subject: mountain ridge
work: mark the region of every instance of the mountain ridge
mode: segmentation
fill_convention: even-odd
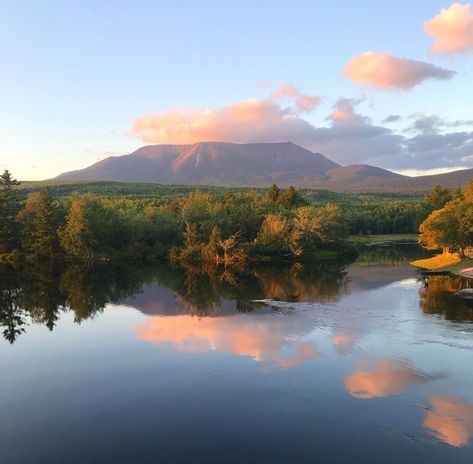
[[[292,185],[299,188],[320,188],[342,192],[359,191],[425,190],[438,183],[457,188],[473,178],[473,169],[461,170],[443,174],[415,177],[406,176],[375,166],[360,164],[342,166],[319,153],[313,152],[290,142],[240,144],[225,142],[199,142],[192,144],[174,145],[170,144],[150,145],[144,146],[127,155],[111,156],[83,169],[60,174],[54,180],[89,181],[106,181],[239,187],[266,187],[274,183],[284,187]]]

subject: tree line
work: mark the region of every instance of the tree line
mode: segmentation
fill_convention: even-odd
[[[172,186],[161,186],[163,194],[141,195],[102,195],[88,193],[85,185],[80,193],[74,192],[65,196],[53,195],[54,187],[30,191],[26,197],[11,173],[5,171],[0,177],[0,260],[24,259],[29,261],[70,258],[86,260],[107,260],[120,258],[153,261],[167,258],[177,263],[192,263],[199,262],[219,266],[243,266],[252,261],[308,259],[323,249],[340,250],[346,235],[416,233],[421,223],[434,211],[463,194],[437,186],[423,198],[395,199],[376,198],[360,195],[351,195],[322,191],[299,191],[293,188],[282,190],[275,185],[265,190],[237,189],[233,190],[204,188],[179,194],[181,190]]]
[[[210,193],[195,191],[167,202],[159,198],[142,200],[119,197],[99,198],[90,194],[73,193],[69,198],[57,200],[47,188],[29,193],[26,199],[22,200],[16,187],[19,183],[6,170],[0,178],[0,255],[3,259],[52,260],[71,258],[90,261],[115,259],[119,258],[154,261],[160,259],[169,259],[177,263],[203,263],[228,267],[243,267],[251,261],[299,259],[324,247],[336,247],[347,235],[347,219],[340,207],[329,203],[322,206],[309,205],[294,187],[283,190],[274,185],[261,194],[255,191],[229,192],[220,197]]]

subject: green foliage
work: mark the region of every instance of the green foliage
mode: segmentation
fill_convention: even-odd
[[[51,196],[48,188],[40,192],[34,192],[28,195],[27,199],[23,208],[18,215],[18,220],[20,224],[22,232],[22,248],[27,254],[36,258],[45,258],[54,259],[59,253],[59,242],[58,231],[60,224],[60,213],[57,201]]]
[[[440,185],[436,185],[426,194],[424,198],[424,202],[428,209],[432,211],[443,208],[447,203],[453,199],[453,195],[451,191],[447,188]]]
[[[173,186],[150,184],[126,184],[109,182],[83,183],[62,182],[51,185],[49,192],[57,201],[59,228],[59,242],[65,255],[85,260],[126,259],[154,261],[171,257],[174,261],[189,262],[212,262],[216,265],[228,266],[254,259],[285,259],[305,256],[322,247],[331,247],[343,240],[346,234],[372,234],[415,233],[430,211],[420,198],[402,198],[393,194],[389,197],[376,195],[351,195],[319,190],[297,190],[292,187],[285,190],[273,185],[267,189],[256,189],[209,187]],[[35,248],[31,222],[27,220],[25,211],[22,224],[24,241],[21,251],[26,255],[39,256]],[[16,192],[36,192],[41,184],[29,184]],[[32,195],[25,203],[26,211],[33,209],[36,196]],[[223,246],[231,242],[233,246],[225,252]],[[71,194],[73,187],[78,191]],[[14,248],[21,250],[17,243]]]
[[[20,207],[18,191],[14,187],[20,184],[11,174],[7,169],[3,173],[0,177],[0,255],[7,255],[15,251],[19,244],[19,227],[16,218]]]

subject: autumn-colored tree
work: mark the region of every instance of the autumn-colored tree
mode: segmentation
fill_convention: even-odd
[[[443,208],[438,210],[433,211],[426,220],[422,222],[419,228],[420,234],[418,238],[419,244],[426,249],[431,250],[436,250],[441,249],[444,253],[448,253],[452,247],[456,246],[457,240],[458,225],[456,219],[451,213],[452,212]]]
[[[294,228],[289,220],[280,214],[273,214],[271,213],[266,215],[264,220],[253,243],[259,252],[264,254],[267,253],[271,255],[286,255],[291,254],[295,256],[301,255],[304,251],[299,242],[300,238],[300,231]]]
[[[90,227],[90,223],[87,210],[87,202],[88,198],[77,194],[73,194],[70,207],[66,216],[66,224],[60,229],[59,234],[61,246],[67,254],[78,257],[82,257],[89,260],[93,259],[94,241],[93,232]]]
[[[316,213],[317,219],[319,223],[318,235],[321,242],[326,243],[330,243],[337,242],[346,237],[347,233],[347,222],[345,214],[339,206],[334,204],[329,203],[321,207],[317,208]]]
[[[445,253],[452,251],[458,251],[463,256],[466,248],[473,246],[473,201],[468,199],[470,193],[467,187],[464,192],[464,197],[453,200],[446,204],[443,208],[433,211],[423,223],[419,226],[419,242],[424,248],[432,250],[440,249]]]
[[[53,259],[59,254],[59,242],[58,231],[60,218],[58,212],[58,206],[57,201],[51,196],[48,187],[41,192],[34,192],[28,195],[27,199],[23,208],[18,215],[18,219],[20,223],[22,231],[22,250],[31,256],[45,258]]]

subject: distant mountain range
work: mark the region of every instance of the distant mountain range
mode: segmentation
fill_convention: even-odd
[[[381,168],[368,165],[353,165],[341,166],[319,153],[314,153],[290,142],[238,144],[221,142],[200,142],[188,145],[155,145],[145,146],[128,155],[109,157],[84,169],[61,174],[55,179],[74,181],[119,181],[123,182],[198,185],[245,187],[264,187],[275,183],[282,187],[290,186],[348,192],[403,191],[413,191],[426,190],[436,184],[457,187],[464,185],[468,180],[473,179],[473,168],[444,174],[416,177],[404,176]]]

